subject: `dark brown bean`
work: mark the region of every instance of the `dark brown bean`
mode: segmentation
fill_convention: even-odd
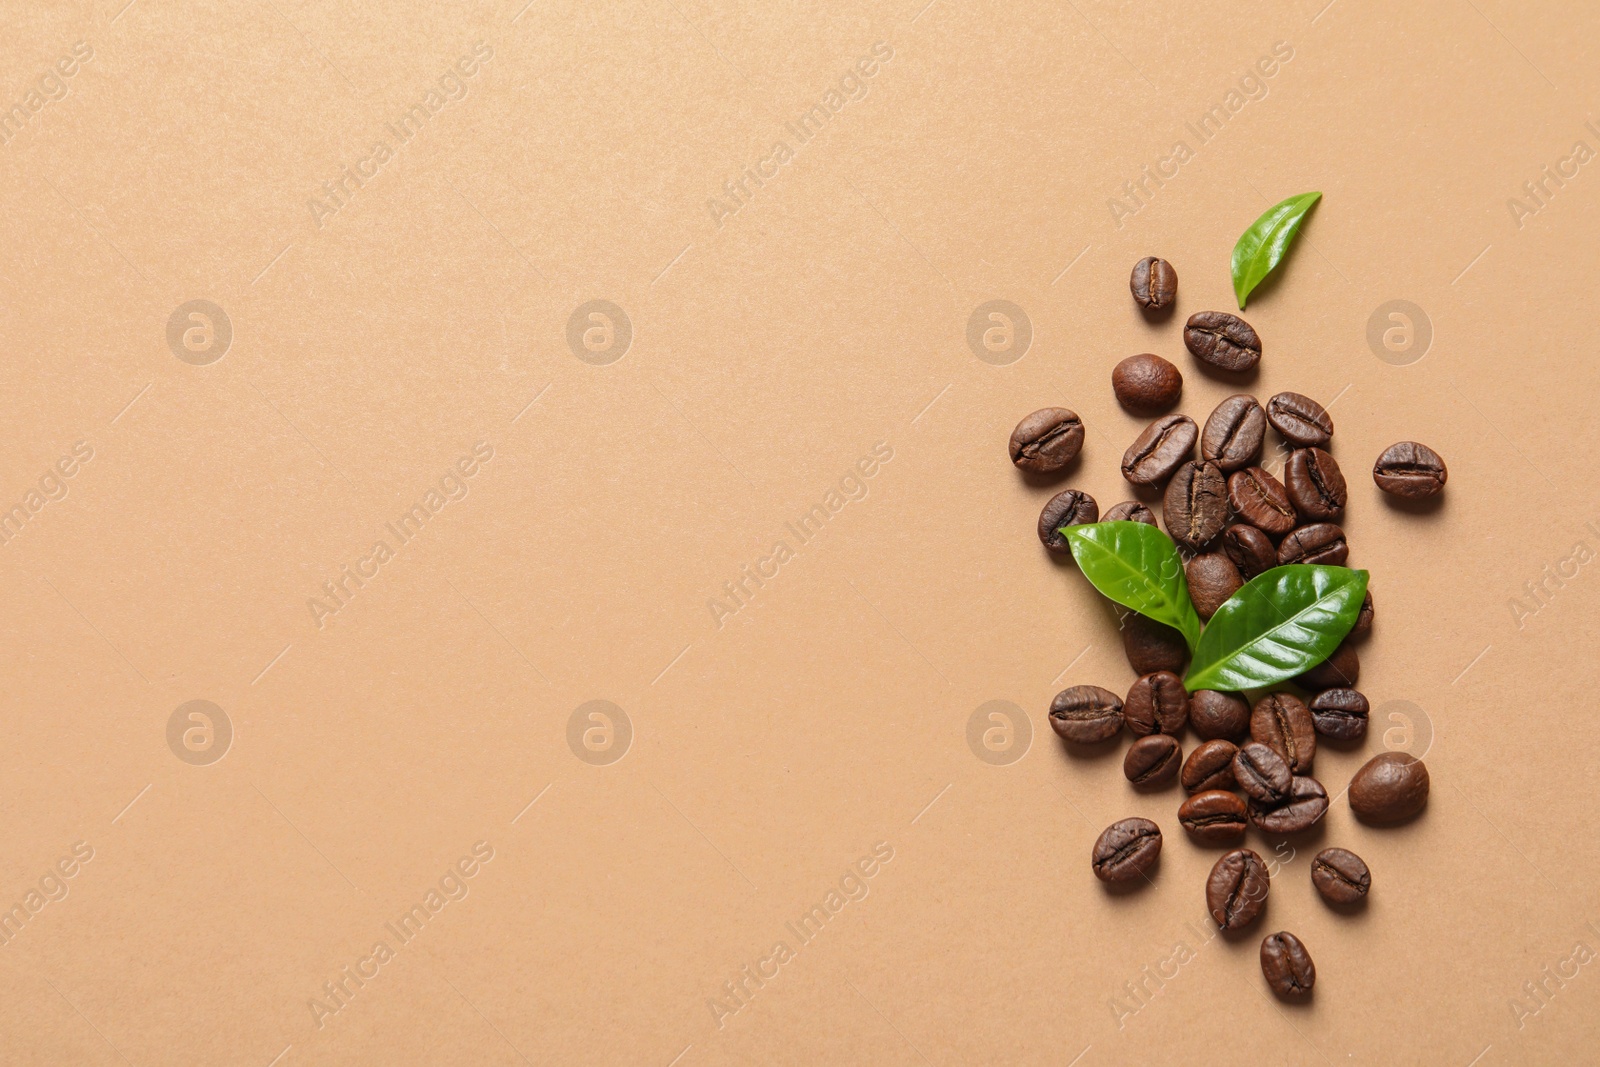
[[[1368,823],[1391,824],[1406,821],[1421,811],[1426,804],[1430,788],[1429,774],[1423,762],[1403,752],[1386,752],[1375,757],[1362,767],[1351,780],[1349,791],[1350,806],[1357,816]]]
[[[1050,552],[1060,555],[1071,556],[1070,543],[1059,531],[1062,526],[1095,523],[1098,517],[1098,505],[1092,496],[1079,490],[1069,489],[1057,494],[1048,501],[1042,510],[1037,525],[1037,531],[1040,541]]]
[[[1064,690],[1055,696],[1049,710],[1049,721],[1054,731],[1065,740],[1080,744],[1093,744],[1109,739],[1121,731],[1123,723],[1123,701],[1118,695],[1101,687],[1090,685],[1078,685]]]
[[[1248,806],[1250,822],[1263,832],[1277,834],[1290,834],[1303,832],[1312,828],[1325,814],[1329,805],[1327,793],[1319,781],[1311,776],[1298,776],[1293,778],[1289,795],[1279,802],[1251,801]]]
[[[1301,514],[1312,520],[1327,520],[1337,517],[1344,508],[1347,501],[1347,487],[1341,471],[1331,455],[1319,448],[1311,447],[1297,450],[1291,454],[1286,470],[1286,485],[1289,498]]]
[[[1033,473],[1052,473],[1060,470],[1079,454],[1084,438],[1084,427],[1078,416],[1067,408],[1052,407],[1035,411],[1020,421],[1010,437],[1009,453],[1013,463],[1020,469]]]
[[[1200,437],[1201,457],[1214,461],[1227,473],[1254,464],[1261,454],[1266,424],[1265,414],[1256,398],[1248,394],[1236,394],[1223,400],[1207,419]]]
[[[1304,689],[1321,691],[1325,689],[1354,687],[1358,683],[1360,672],[1359,656],[1347,636],[1324,661],[1292,680]]]
[[[1169,534],[1180,544],[1192,549],[1200,549],[1217,537],[1228,523],[1229,513],[1226,477],[1215,463],[1205,460],[1188,462],[1178,468],[1167,485],[1163,499],[1163,518]]]
[[[1337,741],[1346,742],[1359,740],[1367,734],[1370,707],[1366,697],[1354,688],[1336,687],[1317,693],[1310,701],[1308,706],[1317,734]]]
[[[1180,777],[1183,788],[1190,794],[1212,790],[1225,790],[1234,788],[1233,759],[1237,752],[1237,747],[1227,740],[1212,740],[1203,743],[1193,750],[1182,766]]]
[[[1257,334],[1249,324],[1236,316],[1224,312],[1204,311],[1191,316],[1186,323],[1184,334],[1185,346],[1197,358],[1217,369],[1229,372],[1249,371],[1259,363],[1262,353],[1262,344]]]
[[[1191,599],[1201,619],[1210,619],[1217,609],[1243,585],[1243,580],[1233,562],[1223,552],[1209,552],[1192,557],[1185,566],[1186,579]]]
[[[1223,532],[1221,546],[1246,581],[1277,566],[1277,550],[1265,533],[1252,525],[1237,523],[1227,527]]]
[[[1236,741],[1244,737],[1249,726],[1250,708],[1244,698],[1237,693],[1199,690],[1190,695],[1190,725],[1202,740],[1221,739]]]
[[[1242,746],[1234,758],[1234,777],[1239,787],[1254,800],[1266,803],[1277,803],[1288,797],[1292,787],[1293,777],[1289,765],[1280,754],[1265,744],[1253,741]]]
[[[1114,521],[1129,521],[1138,522],[1150,525],[1158,525],[1154,511],[1139,501],[1125,501],[1113,506],[1101,517],[1101,521],[1109,522]]]
[[[1122,635],[1125,653],[1129,663],[1135,672],[1142,675],[1159,671],[1182,672],[1188,661],[1188,650],[1186,642],[1180,631],[1130,611],[1122,620]]]
[[[1182,391],[1182,374],[1174,365],[1158,356],[1148,353],[1128,357],[1118,363],[1111,374],[1114,394],[1121,405],[1130,411],[1150,413],[1165,410],[1178,401]]]
[[[1369,587],[1365,595],[1358,617],[1348,636],[1352,638],[1363,638],[1371,632],[1374,619],[1374,606],[1372,593]]]
[[[1237,848],[1218,859],[1207,879],[1206,896],[1209,914],[1222,930],[1236,930],[1245,927],[1258,916],[1265,904],[1270,886],[1270,875],[1261,857],[1250,848]]]
[[[1325,447],[1333,435],[1333,422],[1324,408],[1315,401],[1298,393],[1282,392],[1269,399],[1266,408],[1266,418],[1285,440],[1299,447]]]
[[[1273,536],[1281,536],[1293,530],[1298,519],[1289,495],[1282,484],[1270,473],[1259,467],[1250,467],[1233,473],[1228,479],[1228,497],[1233,510],[1247,523]]]
[[[1385,492],[1404,499],[1422,499],[1433,496],[1443,488],[1448,478],[1448,471],[1442,458],[1430,448],[1417,442],[1399,442],[1386,449],[1375,462],[1373,474],[1376,484]]]
[[[1343,848],[1331,847],[1321,851],[1312,861],[1311,874],[1313,885],[1324,899],[1333,904],[1348,906],[1365,900],[1370,889],[1371,877],[1368,867],[1359,856]]]
[[[1108,827],[1098,838],[1092,852],[1092,866],[1096,876],[1105,882],[1116,883],[1140,880],[1156,861],[1161,849],[1162,839],[1159,827],[1150,820],[1135,817],[1121,820]]]
[[[1260,950],[1260,961],[1263,974],[1269,986],[1278,997],[1292,1001],[1302,1001],[1311,995],[1316,978],[1315,967],[1308,951],[1295,935],[1281,931],[1264,938]]]
[[[1195,839],[1203,843],[1224,843],[1236,839],[1244,834],[1248,824],[1246,803],[1237,794],[1223,790],[1213,790],[1198,793],[1188,798],[1179,808],[1178,817],[1181,826]]]
[[[1124,454],[1121,464],[1122,475],[1130,482],[1137,485],[1154,485],[1169,477],[1176,469],[1189,460],[1198,436],[1198,430],[1193,420],[1183,414],[1171,414],[1152,421]]]
[[[1343,565],[1348,557],[1348,548],[1343,531],[1339,526],[1331,523],[1315,523],[1296,528],[1285,537],[1278,547],[1278,565],[1299,563],[1335,566]]]
[[[1188,719],[1188,695],[1180,677],[1172,671],[1159,671],[1142,676],[1133,683],[1123,704],[1124,721],[1135,735],[1142,736],[1158,733],[1176,735],[1182,731]]]
[[[1312,768],[1316,750],[1316,732],[1310,711],[1298,698],[1288,693],[1274,693],[1260,699],[1254,707],[1251,719],[1251,736],[1253,740],[1267,745],[1285,759],[1294,774],[1307,774]]]
[[[1130,275],[1130,289],[1135,300],[1142,308],[1149,310],[1162,310],[1172,305],[1175,300],[1178,282],[1176,273],[1170,263],[1157,257],[1149,256],[1137,262]]]
[[[1151,734],[1135,741],[1128,749],[1124,761],[1124,774],[1129,781],[1137,786],[1152,788],[1163,787],[1171,783],[1178,775],[1182,756],[1180,743],[1172,736],[1165,734]]]

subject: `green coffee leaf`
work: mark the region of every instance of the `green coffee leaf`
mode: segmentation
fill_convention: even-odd
[[[1200,621],[1188,593],[1183,564],[1171,539],[1154,525],[1126,521],[1067,526],[1058,531],[1067,539],[1082,573],[1102,593],[1115,602],[1180,631],[1192,653],[1201,637]]]
[[[1311,207],[1321,196],[1321,192],[1311,192],[1288,198],[1261,215],[1239,238],[1232,252],[1232,278],[1240,309],[1244,310],[1248,295],[1281,261]]]

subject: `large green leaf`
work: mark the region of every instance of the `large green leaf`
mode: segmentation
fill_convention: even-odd
[[[1264,687],[1293,677],[1327,659],[1355,623],[1366,589],[1369,572],[1342,567],[1296,564],[1273,568],[1250,580],[1216,611],[1201,637],[1185,682],[1188,691],[1207,690],[1236,691]]]
[[[1143,523],[1119,521],[1061,527],[1082,572],[1098,590],[1115,602],[1180,631],[1193,653],[1201,636],[1200,621],[1188,593],[1183,564],[1171,539],[1155,526]]]
[[[1248,295],[1281,261],[1308,211],[1321,196],[1321,192],[1309,192],[1286,199],[1262,214],[1239,238],[1232,253],[1232,270],[1233,282],[1240,309],[1244,310]]]

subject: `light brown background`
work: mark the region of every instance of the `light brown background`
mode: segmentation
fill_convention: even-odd
[[[416,2],[6,4],[0,103],[19,101],[80,40],[94,55],[0,150],[0,505],[12,508],[78,440],[95,455],[0,551],[0,663],[7,741],[0,749],[0,905],[20,901],[81,840],[94,856],[0,951],[0,1059],[16,1063],[246,1064],[1219,1062],[1238,1051],[1270,1064],[1579,1062],[1594,1057],[1600,968],[1555,985],[1540,973],[1599,940],[1593,698],[1600,567],[1584,565],[1519,625],[1510,600],[1596,535],[1595,293],[1600,174],[1592,162],[1518,226],[1506,201],[1594,135],[1600,14],[1592,5],[1485,0],[1115,3]],[[1380,708],[1417,707],[1368,743],[1427,748],[1434,796],[1422,820],[1387,833],[1355,825],[1342,799],[1315,840],[1283,845],[1268,915],[1250,938],[1208,941],[1200,886],[1213,855],[1180,839],[1173,794],[1133,796],[1115,759],[1069,760],[1047,728],[1048,698],[1071,683],[1129,684],[1112,617],[1074,571],[1047,561],[1032,532],[1039,505],[1064,484],[1123,500],[1116,462],[1140,425],[1112,403],[1107,374],[1121,356],[1153,349],[1186,371],[1185,410],[1202,417],[1228,391],[1182,353],[1178,323],[1145,324],[1125,289],[1135,259],[1161,253],[1181,274],[1179,315],[1231,305],[1226,259],[1237,233],[1270,202],[1314,187],[1326,193],[1285,270],[1247,310],[1267,345],[1256,394],[1291,388],[1334,403],[1355,564],[1370,568],[1380,610],[1361,685]],[[495,458],[321,630],[306,604],[480,440]],[[705,203],[881,41],[894,50],[866,90],[719,228]],[[307,203],[480,40],[494,56],[346,206],[317,226]],[[320,1029],[307,1004],[481,840],[495,858]],[[1060,402],[1090,427],[1080,466],[1061,484],[1026,485],[1005,461],[1005,437],[1021,414]],[[1112,898],[1089,876],[1087,851],[1105,823],[1131,813],[1159,819],[1169,844],[1153,888]],[[1413,515],[1385,504],[1365,473],[1382,446],[1411,437],[1437,447],[1452,469],[1444,507]],[[1298,931],[1320,970],[1314,1005],[1285,1009],[1264,996],[1255,954],[1260,933]],[[1370,908],[1335,916],[1312,894],[1308,858],[1324,841],[1356,848],[1376,871]],[[980,362],[964,340],[968,315],[988,299],[1013,300],[1033,323],[1032,347],[1008,367]],[[624,307],[635,336],[621,361],[594,367],[567,349],[568,316],[596,297]],[[208,367],[175,359],[164,333],[174,308],[214,300],[232,321],[232,347]],[[215,701],[235,730],[224,759],[195,767],[167,747],[168,718],[190,699]],[[615,701],[633,727],[625,759],[594,767],[568,748],[568,718],[589,699]],[[1420,305],[1435,335],[1423,359],[1393,366],[1367,345],[1368,316],[1392,298]],[[1033,739],[1009,765],[987,765],[967,745],[968,720],[991,699],[1024,708]],[[879,841],[894,855],[810,945],[785,931]],[[1280,40],[1294,55],[1209,144],[1185,130]],[[783,526],[819,501],[880,441],[894,458],[804,547]],[[1119,228],[1107,201],[1181,139],[1195,158]],[[781,939],[799,951],[721,1027],[706,1002]],[[707,603],[783,538],[796,555],[719,629]],[[1317,771],[1336,793],[1367,752],[1327,752]],[[1536,1015],[1513,1011],[1529,980],[1554,992]],[[1182,944],[1194,955],[1162,986],[1146,978]]]

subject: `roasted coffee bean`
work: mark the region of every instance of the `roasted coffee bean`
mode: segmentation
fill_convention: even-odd
[[[1092,496],[1079,490],[1069,489],[1057,494],[1048,501],[1041,512],[1037,525],[1037,533],[1042,544],[1052,553],[1071,556],[1070,542],[1058,532],[1062,526],[1093,523],[1098,520],[1098,505]]]
[[[1227,740],[1211,740],[1203,743],[1193,750],[1182,766],[1180,778],[1183,788],[1190,794],[1214,790],[1226,790],[1234,787],[1233,760],[1237,752],[1237,747]]]
[[[1183,565],[1183,573],[1189,584],[1189,598],[1202,619],[1209,619],[1245,583],[1231,559],[1219,552],[1203,552]]]
[[[1348,557],[1348,550],[1343,531],[1339,526],[1331,523],[1316,523],[1299,527],[1290,532],[1279,545],[1277,559],[1279,565],[1299,563],[1336,566],[1343,565]]]
[[[1190,695],[1190,725],[1202,740],[1223,739],[1236,741],[1244,737],[1249,726],[1250,708],[1244,698],[1237,693],[1199,690]]]
[[[1298,519],[1289,495],[1282,484],[1270,473],[1259,467],[1250,467],[1233,473],[1228,479],[1228,498],[1233,510],[1247,523],[1273,536],[1282,536],[1295,528]]]
[[[1400,442],[1389,447],[1380,456],[1375,464],[1373,474],[1375,482],[1383,491],[1405,499],[1424,499],[1441,491],[1447,481],[1448,471],[1442,458],[1430,448],[1417,442]]]
[[[1130,289],[1135,300],[1141,307],[1150,310],[1162,310],[1172,305],[1175,300],[1177,285],[1177,274],[1169,262],[1152,256],[1140,260],[1133,269],[1130,279]]]
[[[1171,414],[1158,419],[1149,424],[1125,453],[1121,463],[1121,471],[1128,481],[1137,485],[1150,485],[1157,484],[1171,475],[1174,470],[1189,460],[1198,436],[1198,430],[1193,420],[1183,414]]]
[[[1140,675],[1161,671],[1182,673],[1188,661],[1188,648],[1182,633],[1176,629],[1131,612],[1122,621],[1122,635],[1126,657],[1133,670]]]
[[[1306,774],[1311,770],[1316,752],[1316,733],[1312,716],[1304,703],[1290,693],[1273,693],[1256,702],[1251,719],[1251,736],[1253,740],[1267,745],[1285,759],[1294,774]]]
[[[1190,461],[1176,470],[1166,488],[1163,499],[1163,517],[1169,534],[1179,543],[1192,549],[1199,549],[1217,537],[1227,524],[1229,516],[1226,477],[1215,463],[1203,460],[1198,462]]]
[[[1101,517],[1101,521],[1129,521],[1138,522],[1150,525],[1157,525],[1157,519],[1154,512],[1147,506],[1137,501],[1124,501],[1112,507]]]
[[[1228,526],[1224,531],[1221,542],[1222,550],[1235,565],[1244,579],[1248,580],[1267,570],[1277,566],[1277,550],[1265,533],[1253,526],[1241,523]]]
[[[1080,685],[1071,687],[1057,694],[1049,708],[1049,720],[1054,731],[1065,740],[1080,744],[1091,744],[1107,740],[1120,732],[1123,724],[1123,701],[1118,695],[1101,687],[1090,685]]]
[[[1179,808],[1178,817],[1180,824],[1193,838],[1203,843],[1224,843],[1236,839],[1244,834],[1248,825],[1246,803],[1237,794],[1223,790],[1210,790],[1190,796]]]
[[[1359,680],[1360,667],[1358,654],[1347,636],[1324,661],[1293,679],[1295,683],[1308,690],[1318,690],[1354,687]]]
[[[1317,779],[1307,776],[1293,777],[1289,796],[1278,802],[1251,801],[1248,806],[1250,822],[1263,832],[1275,834],[1290,834],[1303,832],[1312,828],[1325,814],[1329,805],[1329,799],[1324,788]]]
[[[1133,412],[1153,412],[1165,410],[1177,402],[1182,391],[1182,375],[1173,364],[1153,354],[1143,354],[1128,357],[1117,364],[1112,373],[1112,382],[1114,394],[1121,405]]]
[[[1262,344],[1257,334],[1246,321],[1225,312],[1206,311],[1191,316],[1186,323],[1184,334],[1185,346],[1198,359],[1220,370],[1231,372],[1247,371],[1256,366],[1262,356]]]
[[[1366,735],[1370,708],[1366,697],[1354,688],[1339,687],[1324,690],[1316,694],[1310,701],[1308,706],[1317,734],[1342,742],[1359,740]]]
[[[1364,901],[1370,889],[1371,875],[1367,865],[1354,853],[1341,848],[1331,847],[1320,852],[1312,861],[1311,874],[1313,885],[1324,899],[1335,905],[1349,905]]]
[[[1323,407],[1315,401],[1298,393],[1282,392],[1269,399],[1266,408],[1266,418],[1285,440],[1299,447],[1325,447],[1329,442],[1334,430],[1332,419]]]
[[[1372,632],[1372,619],[1373,615],[1372,602],[1372,590],[1368,588],[1366,596],[1361,599],[1361,614],[1356,616],[1356,624],[1350,628],[1350,637],[1364,637]]]
[[[1124,761],[1124,774],[1129,781],[1137,786],[1153,788],[1166,786],[1178,775],[1182,756],[1180,743],[1172,736],[1165,734],[1153,734],[1138,739],[1128,748]]]
[[[1214,461],[1227,473],[1254,464],[1261,454],[1266,424],[1265,413],[1254,396],[1247,394],[1236,394],[1223,400],[1205,421],[1200,440],[1202,458]]]
[[[1157,671],[1140,677],[1133,683],[1123,704],[1124,721],[1135,735],[1143,736],[1157,733],[1175,735],[1182,731],[1188,719],[1188,694],[1180,677],[1172,671]]]
[[[1010,438],[1009,451],[1012,461],[1018,468],[1031,473],[1052,473],[1060,470],[1079,454],[1084,438],[1084,427],[1078,416],[1069,409],[1054,407],[1035,411],[1020,421]]]
[[[1293,1001],[1303,1000],[1311,995],[1316,976],[1314,963],[1305,947],[1295,935],[1287,932],[1279,932],[1270,935],[1263,940],[1260,950],[1261,969],[1268,985],[1278,997]]]
[[[1265,803],[1279,803],[1289,796],[1293,781],[1291,769],[1283,757],[1267,745],[1253,741],[1242,746],[1234,757],[1234,776],[1238,786],[1254,800]]]
[[[1286,470],[1286,486],[1289,498],[1301,514],[1312,520],[1334,519],[1343,509],[1347,501],[1347,487],[1341,471],[1332,456],[1320,448],[1312,447],[1297,450],[1291,454]]]
[[[1410,819],[1423,809],[1427,801],[1430,785],[1428,770],[1422,761],[1402,752],[1387,752],[1374,757],[1360,769],[1351,780],[1349,791],[1350,806],[1357,816],[1369,823],[1392,824]]]
[[[1270,886],[1270,874],[1261,857],[1250,848],[1238,848],[1227,853],[1217,860],[1207,880],[1206,897],[1209,913],[1222,930],[1236,930],[1245,927],[1257,917],[1265,904]]]
[[[1113,883],[1140,880],[1156,861],[1161,849],[1162,839],[1159,827],[1150,820],[1135,817],[1121,820],[1108,827],[1098,838],[1092,852],[1092,865],[1095,875],[1103,881]]]

